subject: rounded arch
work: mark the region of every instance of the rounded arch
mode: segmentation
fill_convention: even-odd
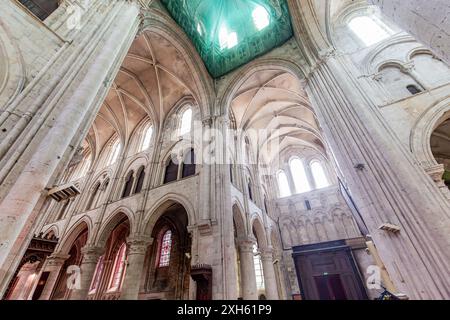
[[[413,58],[418,55],[423,55],[421,54],[429,55],[435,58],[437,58],[437,56],[431,51],[427,48],[422,46],[421,47],[415,48],[409,51],[407,55],[407,61],[409,62],[413,62]]]
[[[147,212],[143,220],[142,226],[143,230],[139,230],[144,234],[151,234],[153,228],[159,219],[166,211],[170,207],[175,204],[178,204],[182,206],[186,212],[188,217],[188,226],[195,225],[196,221],[195,215],[195,211],[194,207],[190,201],[184,196],[179,194],[172,193],[168,193],[155,202],[153,206]]]
[[[132,209],[122,206],[113,211],[106,220],[102,224],[102,226],[97,234],[97,238],[95,242],[95,245],[102,248],[106,246],[107,241],[115,227],[119,225],[122,221],[128,220],[130,227],[130,234],[133,234],[136,230],[136,225],[134,220],[134,216],[131,210]]]
[[[74,223],[65,234],[59,246],[58,251],[59,253],[67,255],[71,249],[73,244],[81,234],[87,230],[88,238],[87,242],[89,243],[89,240],[92,235],[92,230],[93,230],[91,217],[87,216],[84,216]]]
[[[450,97],[448,97],[431,106],[424,112],[420,116],[412,128],[410,136],[410,149],[422,167],[427,168],[434,166],[438,164],[432,152],[430,142],[433,131],[438,127],[441,122],[450,117]]]

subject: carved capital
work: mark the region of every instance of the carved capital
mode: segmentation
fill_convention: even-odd
[[[58,253],[55,253],[47,257],[47,266],[52,267],[61,267],[70,256],[71,255],[66,255]]]
[[[135,235],[127,238],[128,252],[129,255],[138,254],[145,255],[146,252],[148,247],[152,244],[154,239],[147,236]]]
[[[437,164],[439,165],[434,165],[427,168],[425,168],[425,170],[429,176],[434,180],[432,181],[438,182],[436,183],[442,182],[442,178],[444,174],[445,170],[445,169],[443,164]]]
[[[273,260],[273,249],[271,248],[267,248],[262,250],[261,251],[260,256],[262,261],[268,261],[272,262]]]
[[[239,242],[239,248],[242,253],[252,253],[253,255],[253,248],[256,243],[257,243],[255,238],[249,237],[250,238],[240,239]]]
[[[83,254],[83,264],[88,263],[97,263],[100,256],[104,253],[105,249],[100,247],[99,247],[86,246],[81,249],[81,253]]]

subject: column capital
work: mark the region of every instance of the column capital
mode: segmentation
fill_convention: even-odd
[[[83,256],[83,262],[81,263],[97,263],[100,256],[105,252],[105,248],[100,247],[88,246],[84,246],[81,250],[81,252]]]
[[[256,239],[252,237],[247,237],[249,238],[243,238],[238,240],[239,249],[243,252],[246,253],[253,253],[253,248],[256,243],[257,243]]]
[[[266,249],[262,249],[260,253],[261,259],[262,260],[264,261],[267,260],[273,261],[273,252],[274,252],[273,248],[264,248]]]
[[[62,266],[65,262],[70,256],[71,255],[67,255],[60,253],[54,253],[47,257],[47,266],[56,267]]]
[[[127,238],[128,252],[130,255],[135,254],[145,254],[148,247],[149,246],[153,243],[154,239],[152,237],[141,235],[132,235]]]

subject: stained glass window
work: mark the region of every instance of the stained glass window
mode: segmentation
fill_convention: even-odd
[[[124,243],[117,252],[114,264],[113,271],[109,288],[109,291],[115,291],[119,289],[121,284],[124,272],[125,267],[126,251],[126,244]]]
[[[253,248],[254,260],[254,264],[256,279],[257,288],[258,290],[262,290],[265,288],[264,279],[263,269],[261,257],[259,252],[258,249],[257,245],[254,245]]]
[[[282,44],[291,38],[293,34],[290,17],[286,0],[161,0],[162,4],[166,7],[169,13],[191,39],[210,73],[215,79],[231,71]]]
[[[158,266],[161,267],[168,267],[170,262],[171,249],[172,245],[172,234],[171,230],[167,230],[164,234],[162,238],[160,252],[159,262]]]
[[[104,255],[102,255],[99,259],[98,263],[97,263],[93,279],[92,280],[89,292],[91,295],[91,293],[95,293],[97,289],[99,286],[100,280],[103,272],[104,264]]]

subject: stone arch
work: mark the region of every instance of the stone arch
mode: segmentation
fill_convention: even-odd
[[[102,224],[102,226],[98,232],[97,237],[95,242],[95,246],[103,248],[105,247],[109,237],[114,228],[119,225],[122,221],[128,220],[130,227],[130,234],[133,234],[136,230],[137,226],[134,220],[134,215],[130,209],[122,206],[113,211],[106,220]]]
[[[448,97],[431,106],[423,113],[419,116],[410,133],[410,149],[417,159],[419,164],[426,169],[438,165],[437,161],[436,161],[432,152],[430,142],[432,133],[439,125],[443,121],[450,116],[448,114],[450,111],[450,97]]]
[[[145,235],[152,238],[153,242],[147,251],[147,261],[144,266],[145,274],[145,279],[144,290],[148,292],[152,292],[167,299],[175,299],[187,298],[189,294],[189,286],[191,257],[198,257],[197,248],[192,247],[192,242],[195,242],[195,232],[191,233],[189,227],[190,223],[187,209],[178,201],[169,200],[164,202],[154,211],[149,220],[144,224],[145,230]],[[164,241],[168,241],[169,250],[164,251]]]
[[[194,206],[192,204],[184,195],[173,193],[168,193],[155,202],[153,206],[147,212],[143,220],[142,226],[140,231],[144,234],[151,234],[154,226],[158,220],[166,211],[170,207],[175,204],[181,205],[185,210],[187,214],[188,218],[188,225],[192,226],[196,224],[196,218]]]
[[[80,235],[87,229],[88,235],[88,242],[92,235],[92,222],[89,216],[84,216],[72,225],[67,232],[63,235],[60,243],[58,247],[57,251],[62,254],[68,254],[73,244]]]
[[[52,224],[54,225],[51,225],[47,228],[43,229],[42,233],[44,238],[48,238],[47,237],[51,232],[57,238],[61,237],[60,236],[60,232],[58,226],[56,224]]]

